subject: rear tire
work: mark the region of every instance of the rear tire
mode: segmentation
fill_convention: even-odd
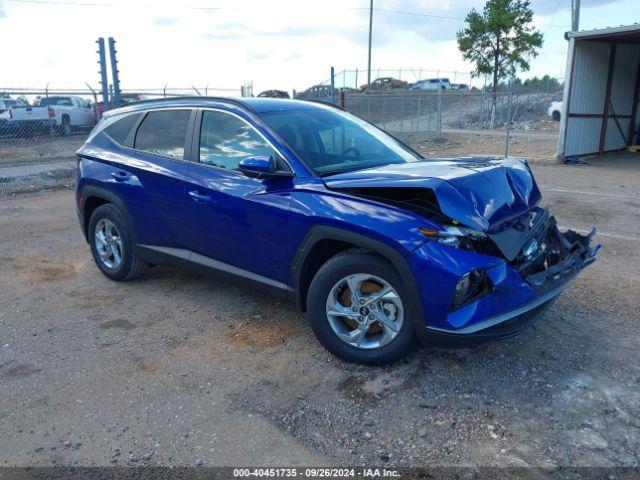
[[[561,119],[561,114],[558,110],[552,112],[552,119],[555,121],[560,121]]]
[[[381,256],[360,250],[348,250],[332,257],[317,272],[310,285],[307,298],[307,309],[313,331],[323,346],[336,356],[350,362],[377,365],[392,363],[402,358],[415,348],[416,341],[410,316],[412,311],[403,282],[393,266]],[[358,291],[354,298],[351,293],[351,285]],[[377,292],[380,297],[380,301],[373,301]],[[380,295],[383,290],[389,293]],[[339,311],[338,315],[329,313]]]
[[[90,218],[88,228],[88,237],[95,263],[105,276],[114,281],[130,280],[144,273],[148,267],[147,263],[137,257],[133,248],[132,236],[119,210],[112,204],[107,203],[100,206],[93,212]]]
[[[61,128],[61,132],[63,136],[70,136],[72,133],[72,129],[69,118],[65,117],[62,120]]]

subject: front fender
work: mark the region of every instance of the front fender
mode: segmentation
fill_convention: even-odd
[[[404,257],[424,243],[426,239],[420,231],[421,228],[432,229],[441,229],[438,225],[410,211],[375,201],[326,190],[323,185],[303,189],[296,188],[293,192],[290,212],[291,218],[291,236],[293,248],[297,248],[303,238],[311,228],[320,225],[350,232],[372,239],[389,246]]]
[[[303,304],[304,293],[301,288],[301,280],[306,259],[317,243],[324,240],[333,240],[350,244],[377,253],[385,258],[395,267],[403,281],[409,298],[410,318],[415,326],[415,333],[421,341],[425,332],[422,308],[419,292],[412,272],[406,258],[410,253],[424,243],[426,239],[419,231],[420,227],[434,228],[428,221],[408,212],[382,204],[331,192],[319,188],[293,192],[290,214],[289,229],[291,266],[289,283],[295,292],[297,305]]]
[[[309,230],[302,240],[291,263],[291,271],[293,287],[296,297],[296,301],[299,305],[303,303],[304,292],[300,288],[303,266],[307,257],[317,243],[323,240],[334,240],[352,244],[378,254],[382,256],[390,262],[398,272],[404,284],[408,297],[408,315],[414,327],[415,334],[420,341],[425,341],[424,317],[420,295],[414,276],[406,259],[398,249],[367,236],[343,229],[324,225],[316,225]]]

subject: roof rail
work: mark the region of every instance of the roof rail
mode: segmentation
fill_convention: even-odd
[[[234,98],[224,97],[202,96],[176,96],[172,97],[166,97],[162,98],[141,100],[127,103],[109,110],[108,112],[112,112],[118,109],[126,107],[150,104],[157,104],[187,101],[194,101],[205,102],[209,101],[214,102],[229,103],[241,107],[250,111],[256,113],[254,109],[247,103]]]
[[[333,107],[340,110],[346,111],[346,109],[330,101],[321,99],[301,99],[304,101],[315,103],[319,103],[328,106]]]

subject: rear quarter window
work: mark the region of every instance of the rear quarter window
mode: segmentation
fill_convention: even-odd
[[[113,123],[104,129],[104,132],[113,140],[117,143],[123,146],[130,146],[129,135],[141,117],[142,113],[127,115]]]

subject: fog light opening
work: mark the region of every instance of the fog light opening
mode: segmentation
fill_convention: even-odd
[[[492,291],[494,286],[484,270],[474,270],[461,276],[456,284],[451,311],[474,302]]]

